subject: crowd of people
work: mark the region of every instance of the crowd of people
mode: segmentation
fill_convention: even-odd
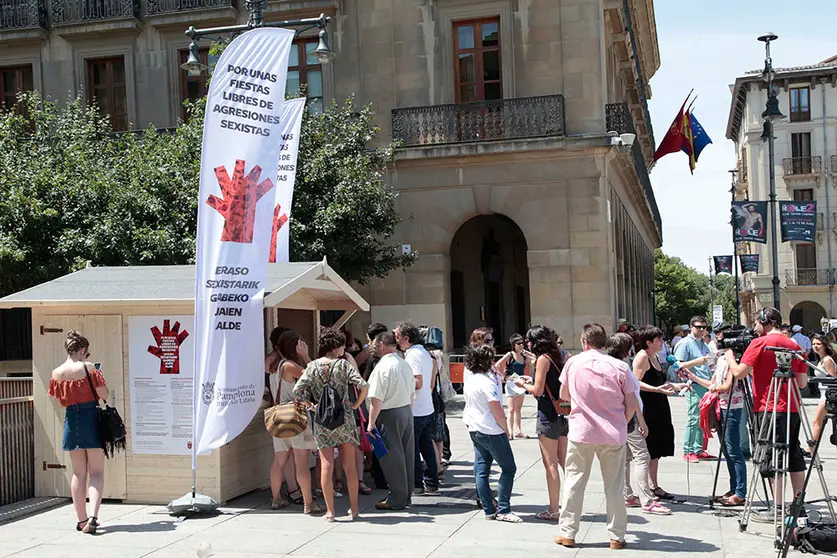
[[[474,448],[473,470],[478,502],[486,519],[517,524],[523,520],[512,509],[511,497],[517,468],[511,441],[525,438],[520,414],[526,394],[537,398],[535,431],[543,463],[548,500],[536,519],[558,523],[557,545],[575,547],[586,487],[594,458],[599,459],[607,505],[607,528],[612,549],[624,548],[628,507],[654,515],[672,514],[667,502],[675,498],[659,484],[659,460],[675,455],[675,437],[669,398],[679,393],[689,398],[682,456],[688,463],[716,458],[708,453],[709,432],[700,425],[700,402],[706,393],[718,394],[730,490],[716,499],[721,506],[742,506],[747,496],[747,460],[751,451],[744,406],[747,390],[751,390],[753,411],[760,421],[774,406],[766,397],[777,361],[769,346],[801,351],[818,362],[818,374],[837,376],[833,339],[814,334],[809,347],[795,336],[802,332],[783,326],[778,310],[766,307],[756,316],[755,338],[739,360],[720,343],[731,326],[715,323],[713,340],[707,320],[698,315],[678,329],[669,348],[660,329],[648,324],[637,329],[623,322],[611,336],[598,323],[585,324],[580,334],[581,352],[571,357],[563,348],[562,338],[549,327],[537,325],[508,339],[510,350],[499,355],[491,328],[474,329],[465,352],[463,420]],[[372,489],[364,483],[364,472],[370,472],[376,488],[386,488],[388,495],[374,506],[379,510],[402,510],[411,506],[414,495],[438,493],[450,458],[450,433],[444,406],[455,394],[439,344],[430,340],[428,329],[401,321],[392,328],[376,323],[367,329],[367,343],[360,343],[348,331],[326,328],[319,333],[314,360],[307,342],[295,331],[279,327],[270,333],[272,349],[264,361],[271,405],[292,403],[318,413],[293,437],[272,439],[275,455],[270,471],[271,510],[301,504],[304,514],[324,514],[325,521],[336,521],[335,497],[349,496],[349,521],[359,519],[358,494],[371,494]],[[108,397],[103,375],[89,361],[89,342],[75,331],[66,338],[67,361],[54,370],[48,393],[67,408],[63,444],[73,463],[72,494],[80,531],[95,534],[102,494],[104,458],[94,425],[96,401]],[[776,407],[776,433],[787,448],[787,469],[761,471],[774,481],[774,507],[753,520],[773,521],[775,508],[784,504],[783,478],[788,475],[794,490],[802,486],[806,454],[799,441],[800,416],[795,402],[781,392]],[[806,388],[808,375],[806,363],[795,360],[793,366],[800,388]],[[815,435],[823,427],[824,395],[814,420]],[[495,461],[501,471],[495,492],[488,481]],[[379,437],[387,453],[376,457],[371,442]],[[678,374],[667,372],[669,352],[676,358]],[[329,423],[321,421],[323,401],[330,401]]]

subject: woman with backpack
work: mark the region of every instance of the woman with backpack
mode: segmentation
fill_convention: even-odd
[[[368,387],[356,368],[343,358],[346,341],[344,334],[338,330],[325,329],[321,332],[318,344],[319,352],[323,356],[310,363],[295,385],[294,394],[296,400],[316,408],[314,415],[314,433],[321,460],[321,482],[327,509],[325,521],[335,522],[334,487],[333,477],[335,448],[339,448],[348,485],[347,489],[350,502],[350,520],[358,519],[358,472],[356,468],[355,453],[359,444],[359,435],[353,411],[361,405],[365,399]],[[359,394],[354,404],[350,403],[349,392],[351,384],[359,387]]]
[[[302,433],[290,438],[273,438],[275,456],[270,471],[270,480],[272,496],[270,508],[276,510],[286,507],[290,504],[281,494],[282,481],[285,476],[285,467],[289,457],[293,459],[296,479],[300,488],[294,492],[299,492],[303,500],[305,514],[316,514],[324,511],[320,505],[314,501],[309,466],[309,453],[317,448],[310,423]],[[305,370],[304,366],[311,360],[308,354],[308,346],[298,333],[292,330],[285,330],[280,336],[277,342],[278,351],[285,357],[278,362],[276,372],[270,375],[271,396],[274,403],[279,405],[293,401],[295,383]],[[295,498],[291,492],[288,498]]]

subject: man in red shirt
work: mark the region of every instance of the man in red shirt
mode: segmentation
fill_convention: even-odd
[[[768,402],[768,393],[777,365],[775,352],[765,349],[769,347],[779,347],[799,352],[800,348],[796,342],[781,333],[781,315],[776,308],[766,307],[759,312],[754,329],[759,337],[752,341],[742,357],[739,365],[731,351],[726,351],[725,355],[731,370],[737,379],[743,379],[752,374],[754,407],[759,423],[764,419],[770,420],[776,393],[771,394]],[[805,463],[799,440],[800,423],[799,410],[795,400],[788,401],[788,382],[782,382],[776,406],[776,443],[784,442],[789,419],[790,423],[790,439],[788,449],[788,470],[794,491],[801,489],[804,483]],[[792,362],[792,369],[800,389],[807,385],[807,367],[804,362],[794,358]],[[776,507],[783,505],[784,487],[783,476],[780,472],[779,478],[774,480],[774,498]],[[771,478],[775,476],[772,470],[772,455],[768,449],[761,472],[764,477]],[[755,522],[773,523],[774,514],[772,509],[765,513],[752,515]],[[780,452],[779,463],[783,464],[783,456]],[[787,413],[790,402],[790,414]]]

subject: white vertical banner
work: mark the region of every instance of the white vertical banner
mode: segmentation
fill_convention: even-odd
[[[264,379],[263,350],[264,346],[263,301],[270,245],[279,155],[286,126],[283,117],[288,58],[294,31],[275,28],[259,28],[242,34],[225,49],[215,68],[207,98],[202,150],[198,217],[195,328],[195,364],[193,469],[198,455],[228,443],[244,430],[258,410],[263,394]]]
[[[290,226],[288,222],[291,216],[302,121],[307,99],[303,97],[286,101],[283,114],[283,126],[287,131],[283,132],[279,158],[276,194],[276,202],[273,220],[273,228],[271,240],[270,263],[284,263],[289,262],[289,234]]]

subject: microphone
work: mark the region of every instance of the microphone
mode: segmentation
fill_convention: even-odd
[[[672,369],[680,375],[679,372],[682,366],[682,362],[677,359],[674,355],[667,355],[666,361],[670,364]],[[693,382],[691,380],[687,380],[685,387],[680,390],[677,396],[684,396],[691,386]]]

